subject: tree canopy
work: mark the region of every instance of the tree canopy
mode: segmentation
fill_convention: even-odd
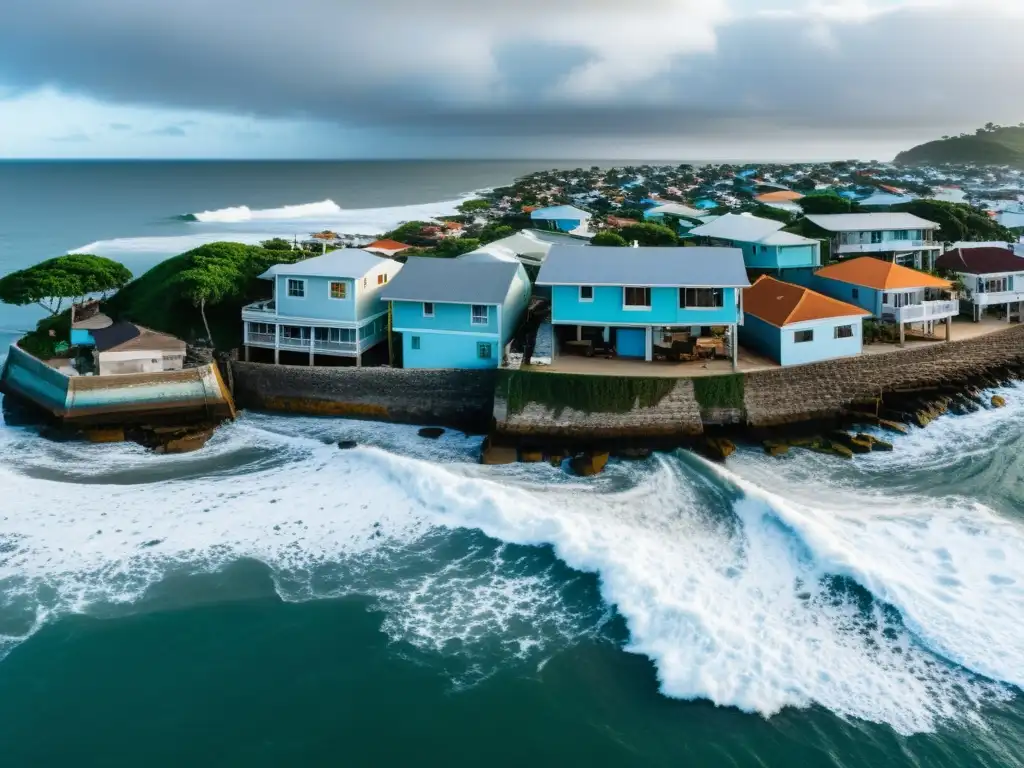
[[[855,203],[834,193],[829,194],[809,195],[801,199],[798,203],[805,214],[832,214],[849,213],[855,211],[858,207]]]
[[[275,237],[261,242],[260,245],[263,249],[269,250],[288,251],[293,250],[293,242],[279,237]]]
[[[678,245],[678,235],[669,228],[658,224],[648,223],[639,223],[618,229],[616,233],[628,243],[636,241],[642,246],[673,246]]]
[[[490,201],[483,199],[473,199],[462,202],[456,207],[461,213],[470,214],[475,212],[489,209],[491,205]]]
[[[590,242],[594,246],[617,247],[625,247],[629,244],[622,236],[612,231],[604,231],[594,235]]]
[[[947,242],[968,241],[1002,241],[1009,242],[1015,239],[1010,231],[970,205],[933,200],[917,200],[895,206],[892,211],[907,212],[941,225],[936,238]]]
[[[0,280],[0,302],[21,306],[36,303],[52,315],[59,314],[65,299],[74,299],[119,289],[131,280],[132,274],[126,267],[118,262],[99,256],[87,254],[69,254],[44,261],[31,267],[9,274]]]

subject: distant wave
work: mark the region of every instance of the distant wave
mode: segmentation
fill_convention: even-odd
[[[252,221],[285,221],[309,218],[318,219],[335,217],[343,215],[343,209],[330,199],[306,204],[292,205],[269,209],[251,209],[246,205],[207,211],[184,214],[181,220],[207,223],[240,223]]]

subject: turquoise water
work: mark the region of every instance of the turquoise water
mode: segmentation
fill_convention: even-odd
[[[247,413],[197,454],[162,458],[136,447],[51,443],[26,429],[0,428],[0,739],[5,766],[125,765],[450,765],[1023,766],[1024,606],[1024,385],[1005,389],[1009,408],[941,419],[896,441],[896,451],[847,461],[805,452],[777,460],[744,449],[719,468],[686,453],[659,454],[643,462],[613,462],[599,478],[581,479],[547,466],[482,467],[475,462],[480,439],[449,432],[437,442],[416,437],[416,427]],[[327,208],[306,218],[192,222],[110,216],[104,227],[60,234],[60,241],[141,262],[227,226],[242,236],[320,226]],[[398,209],[355,214],[333,196],[293,189],[276,206],[335,199],[337,222],[402,217]],[[257,203],[240,186],[233,201],[198,206],[186,193],[153,205],[175,214]],[[27,234],[39,229],[19,220],[19,241],[0,231],[7,267],[40,244]],[[506,180],[451,180],[451,196]],[[407,190],[402,205],[435,205]],[[52,227],[75,218],[51,209]],[[358,449],[339,452],[338,439],[355,439]]]

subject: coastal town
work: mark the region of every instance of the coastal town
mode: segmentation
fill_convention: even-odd
[[[134,413],[152,436],[163,428],[185,450],[204,442],[149,423],[187,412],[208,412],[210,401],[233,415],[234,404],[214,361],[214,349],[239,364],[336,369],[386,368],[398,371],[506,371],[532,375],[663,380],[712,379],[867,357],[891,357],[955,342],[977,342],[1021,323],[1024,298],[1024,172],[1013,167],[915,166],[849,161],[823,164],[728,166],[650,166],[539,172],[462,202],[454,215],[403,224],[374,238],[324,230],[265,242],[260,249],[221,242],[184,255],[190,266],[169,283],[188,286],[168,316],[198,306],[202,328],[187,335],[147,316],[154,302],[131,301],[148,279],[96,282],[66,292],[70,298],[113,292],[104,303],[77,298],[64,324],[46,321],[9,356],[1,381],[5,392],[41,406],[62,421],[106,425],[111,412]],[[15,275],[7,277],[2,299],[11,303],[40,302],[46,280]],[[70,395],[88,381],[91,392],[110,386],[109,411]],[[150,392],[117,384],[117,378],[149,375]],[[182,372],[202,366],[205,375],[187,381]],[[95,439],[120,437],[116,429],[92,433]]]

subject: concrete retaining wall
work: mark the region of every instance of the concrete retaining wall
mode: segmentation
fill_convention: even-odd
[[[386,368],[320,367],[289,366],[231,361],[230,366],[236,403],[240,407],[312,415],[328,415],[416,424],[449,426],[470,431],[487,432],[491,423],[497,374],[496,370],[415,370]]]

